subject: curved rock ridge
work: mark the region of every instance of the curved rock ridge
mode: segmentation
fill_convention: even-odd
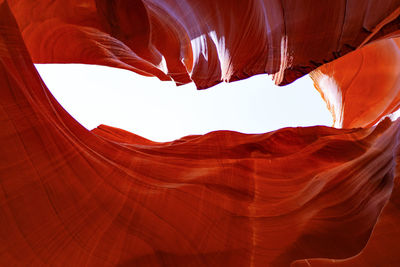
[[[289,0],[237,0],[233,1],[223,0],[80,0],[56,0],[52,1],[8,0],[14,13],[34,62],[39,63],[80,63],[106,65],[131,70],[143,75],[156,76],[163,80],[174,80],[178,85],[193,81],[198,88],[208,88],[222,81],[234,81],[262,73],[272,74],[276,83],[281,85],[289,83],[311,71],[321,65],[344,55],[362,45],[400,29],[400,0],[355,0],[331,1],[309,0],[305,1]]]
[[[6,2],[0,1],[0,248],[0,265],[7,266],[269,266],[309,265],[318,266],[334,262],[330,260],[311,260],[311,258],[341,259],[340,263],[364,266],[380,264],[397,264],[400,260],[395,248],[399,239],[397,225],[392,225],[400,220],[398,209],[398,186],[394,186],[396,173],[400,120],[393,122],[385,118],[375,127],[340,129],[319,126],[303,128],[287,128],[264,134],[244,134],[227,131],[219,131],[199,136],[190,136],[168,143],[153,142],[122,130],[102,125],[92,131],[88,131],[73,119],[51,95],[35,69],[16,23]],[[122,0],[115,5],[129,13],[115,18],[108,26],[115,30],[114,35],[122,34],[113,28],[126,26],[132,7]],[[146,41],[147,28],[143,25],[118,37],[129,39],[140,32],[140,42]],[[133,16],[140,17],[145,7],[138,5]],[[14,10],[26,10],[17,5],[19,1],[11,1]],[[82,13],[90,2],[81,1]],[[110,10],[109,6],[96,3],[105,10]],[[71,47],[76,44],[71,31]],[[48,6],[54,8],[57,1],[51,1]],[[47,13],[32,12],[36,17]],[[96,48],[88,46],[89,52]],[[31,31],[42,26],[36,25]]]
[[[391,37],[371,43],[362,48],[348,54],[343,57],[322,66],[309,74],[314,81],[315,86],[326,102],[334,118],[334,126],[346,128],[359,127],[369,127],[375,124],[383,117],[396,111],[400,106],[400,37]]]
[[[360,253],[349,259],[342,260],[322,259],[311,259],[299,260],[292,263],[291,266],[301,267],[302,266],[349,266],[396,266],[399,264],[398,243],[400,239],[400,235],[397,227],[400,222],[400,201],[399,180],[397,176],[394,188],[390,200],[383,210],[368,242],[366,246]]]

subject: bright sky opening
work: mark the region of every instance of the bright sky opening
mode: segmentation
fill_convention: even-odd
[[[197,90],[193,83],[178,87],[172,82],[164,82],[152,77],[145,77],[126,70],[94,65],[70,64],[36,64],[36,67],[49,89],[62,106],[79,122],[85,127],[90,130],[102,124],[120,128],[154,141],[171,141],[187,135],[198,134],[203,134],[216,130],[231,130],[246,133],[263,133],[287,127],[323,125],[332,126],[332,117],[320,95],[314,87],[310,77],[306,76],[289,85],[282,87],[275,86],[268,75],[257,75],[245,80],[229,83],[222,83],[205,90]]]

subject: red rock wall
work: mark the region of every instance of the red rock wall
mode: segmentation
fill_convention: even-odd
[[[153,0],[57,0],[53,1],[9,0],[10,5],[16,17],[26,44],[35,63],[80,63],[97,64],[128,69],[144,75],[153,75],[163,79],[173,79],[179,84],[194,81],[198,88],[206,88],[222,81],[232,81],[263,73],[273,74],[276,84],[286,84],[306,74],[319,66],[347,53],[360,45],[400,29],[399,10],[400,0],[345,0],[331,1],[309,0],[305,1],[289,0],[237,0],[233,2],[229,0],[169,0],[165,1]]]
[[[324,60],[329,61],[363,43],[388,35],[395,37],[398,1],[364,1],[331,2],[308,1],[300,5],[298,1],[246,1],[231,5],[231,1],[173,2],[129,1],[9,1],[15,20],[6,1],[0,2],[0,266],[116,266],[298,266],[338,264],[350,266],[396,266],[400,261],[398,254],[399,196],[397,174],[399,121],[384,120],[374,126],[384,112],[390,113],[397,104],[397,39],[379,41],[320,68],[312,75],[321,93],[335,112],[337,102],[326,93],[331,87],[324,87],[318,79],[323,75],[335,81],[345,106],[350,105],[349,111],[343,112],[341,123],[365,128],[339,129],[319,126],[303,128],[285,128],[274,132],[252,135],[226,131],[219,131],[200,136],[190,136],[168,143],[156,143],[122,130],[102,125],[92,131],[84,129],[53,98],[33,66],[30,54],[35,62],[70,62],[93,63],[120,67],[166,79],[174,78],[179,84],[193,80],[200,87],[207,87],[223,79],[238,79],[262,72],[274,73],[278,82],[285,83],[311,70]],[[371,97],[359,89],[370,82],[361,83],[353,72],[340,70],[350,64],[357,66],[360,55],[375,63],[381,94],[370,87]],[[366,118],[355,120],[360,108],[355,101],[360,95],[370,106],[372,99],[379,99]],[[168,69],[165,73],[159,64],[163,55]],[[344,87],[346,78],[354,82],[354,86]],[[364,64],[359,72],[364,75]]]

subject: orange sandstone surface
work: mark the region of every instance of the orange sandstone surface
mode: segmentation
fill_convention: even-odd
[[[0,266],[352,266],[398,266],[400,262],[400,190],[398,176],[400,121],[383,118],[399,108],[400,64],[400,0],[299,1],[281,0],[262,1],[192,0],[54,0],[0,0]],[[89,132],[66,112],[51,94],[32,63],[76,63],[99,64],[121,68],[181,84],[193,82],[202,90],[222,81],[233,81],[261,73],[272,74],[277,84],[284,85],[310,72],[316,87],[334,116],[336,128],[318,126],[302,128],[286,128],[263,134],[245,134],[227,131],[218,131],[199,136],[188,136],[168,143],[157,143],[116,128],[102,125]]]

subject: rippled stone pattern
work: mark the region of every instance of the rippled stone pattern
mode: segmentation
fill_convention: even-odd
[[[395,110],[398,104],[398,29],[399,1],[301,1],[237,1],[234,6],[231,1],[46,1],[0,0],[0,266],[317,266],[337,265],[348,266],[399,266],[400,218],[400,193],[397,176],[400,120],[380,119]],[[335,116],[338,129],[328,127],[286,128],[263,134],[244,134],[227,131],[218,131],[200,136],[190,136],[168,143],[153,142],[125,131],[103,125],[89,132],[77,122],[56,102],[31,62],[72,62],[104,64],[183,83],[194,81],[200,89],[224,80],[230,81],[265,72],[273,74],[278,84],[286,83],[337,57],[342,57],[312,72],[316,86]]]

